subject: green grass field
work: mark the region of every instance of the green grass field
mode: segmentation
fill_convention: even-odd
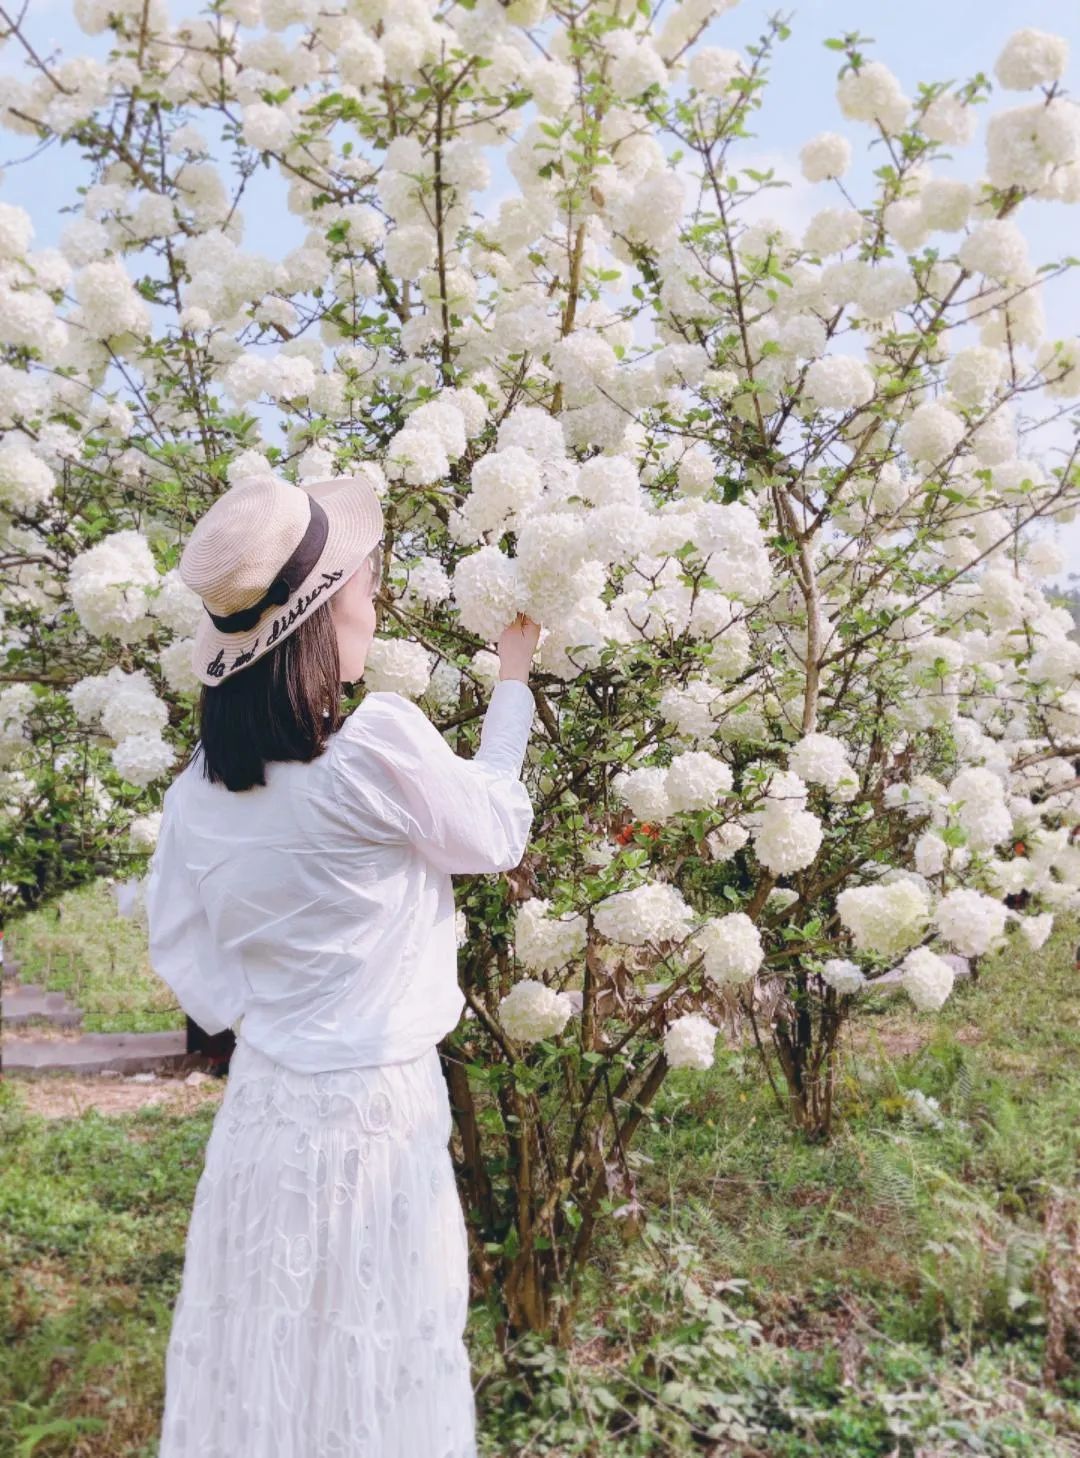
[[[1044,950],[985,963],[977,986],[963,981],[940,1016],[918,1016],[904,998],[876,997],[843,1045],[839,1131],[826,1147],[807,1147],[780,1117],[751,1051],[722,1053],[710,1074],[679,1071],[665,1083],[636,1156],[639,1194],[650,1212],[642,1239],[625,1246],[615,1223],[599,1239],[573,1350],[562,1353],[530,1339],[518,1343],[513,1376],[496,1356],[490,1314],[475,1306],[469,1328],[485,1458],[720,1454],[752,1458],[943,1458],[948,1455],[1080,1455],[1080,1270],[1046,1224],[1080,1217],[1080,975],[1073,966],[1078,927],[1065,924]],[[169,1322],[182,1267],[185,1230],[214,1106],[183,1116],[153,1107],[130,1116],[48,1120],[27,1113],[20,1083],[0,1082],[0,1132],[6,1164],[0,1199],[0,1454],[27,1458],[153,1458]],[[165,1006],[143,964],[110,929],[103,952],[92,932],[93,892],[68,918],[63,961],[55,948],[48,977],[40,976],[50,940],[44,917],[8,932],[26,976],[63,986],[106,1027],[143,1026]],[[918,1123],[904,1101],[911,1088],[939,1100],[941,1127]],[[1048,1343],[1057,1363],[1053,1382],[1045,1374]]]
[[[84,1012],[83,1032],[159,1031],[185,1028],[185,1018],[171,989],[154,972],[148,960],[145,930],[130,919],[117,915],[114,895],[105,881],[64,892],[56,901],[8,925],[5,931],[6,955],[19,964],[19,980],[42,985],[48,991],[61,991]]]

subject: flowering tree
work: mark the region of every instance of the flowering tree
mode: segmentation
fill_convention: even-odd
[[[129,825],[137,851],[152,847],[160,794],[194,726],[190,636],[203,609],[174,568],[188,529],[225,485],[269,468],[297,481],[367,471],[386,506],[389,600],[364,681],[420,699],[463,748],[498,663],[490,644],[520,609],[544,624],[534,681],[540,719],[525,769],[537,812],[530,852],[512,874],[459,882],[461,973],[469,1005],[448,1066],[478,1278],[504,1299],[512,1328],[566,1326],[597,1220],[638,1215],[629,1144],[671,1067],[709,1067],[720,1025],[746,1026],[797,1123],[813,1138],[829,1132],[836,1034],[880,977],[898,981],[922,1011],[943,1005],[958,967],[1017,933],[1041,945],[1057,908],[1078,903],[1079,649],[1041,583],[1062,565],[1044,525],[1076,510],[1080,487],[1070,402],[1080,396],[1080,342],[1046,331],[1041,286],[1070,262],[1035,263],[1017,219],[1023,208],[1080,200],[1080,111],[1062,92],[1066,42],[1029,29],[1012,36],[988,80],[922,86],[912,99],[857,35],[838,38],[838,106],[878,163],[859,200],[846,186],[853,146],[840,132],[809,139],[799,157],[823,203],[799,237],[766,214],[778,179],[749,167],[746,139],[787,26],[776,18],[745,55],[708,43],[727,0],[683,0],[656,23],[645,5],[321,3],[311,0],[219,0],[199,19],[171,24],[162,0],[75,0],[84,31],[113,33],[108,60],[44,58],[14,23],[29,69],[2,111],[9,131],[81,158],[85,176],[58,249],[35,250],[28,214],[0,202],[0,566],[3,572],[0,716],[9,909],[43,884],[9,827],[31,813],[115,870],[128,864],[110,834]],[[989,94],[1023,92],[984,128],[985,177],[956,177],[951,151],[972,143]],[[485,211],[494,149],[517,190]],[[288,216],[298,241],[279,247],[269,218]]]

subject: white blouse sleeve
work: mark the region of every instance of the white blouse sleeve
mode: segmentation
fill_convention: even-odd
[[[480,746],[472,759],[459,757],[417,704],[393,691],[371,691],[342,727],[341,753],[334,760],[340,793],[346,805],[366,812],[364,820],[370,823],[373,814],[396,835],[414,844],[435,866],[454,875],[490,872],[515,868],[524,852],[535,811],[520,774],[535,709],[533,691],[522,680],[504,679],[495,684],[481,728]]]
[[[158,840],[149,864],[144,894],[148,925],[149,960],[153,969],[174,992],[181,1007],[207,1034],[218,1034],[236,1023],[245,1006],[244,989],[233,985],[222,970],[222,963],[215,946],[207,914],[199,896],[196,878],[183,856],[176,806],[169,804],[167,791]]]

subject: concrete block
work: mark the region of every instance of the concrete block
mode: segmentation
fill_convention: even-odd
[[[3,1074],[13,1076],[46,1076],[64,1074],[134,1073],[181,1066],[195,1057],[186,1052],[186,1036],[182,1030],[145,1033],[87,1033],[76,1039],[64,1040],[36,1040],[30,1037],[5,1036],[0,1044]]]

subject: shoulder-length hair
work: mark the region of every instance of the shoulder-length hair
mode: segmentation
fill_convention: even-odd
[[[203,777],[237,792],[266,784],[265,768],[268,761],[294,760],[309,762],[323,753],[329,738],[343,722],[340,662],[336,627],[331,612],[331,599],[326,600],[275,646],[238,673],[214,685],[202,684],[198,707],[199,737],[184,767],[201,754]],[[376,547],[358,570],[370,569],[374,586],[379,584],[380,547]]]
[[[203,777],[236,792],[266,784],[265,766],[268,760],[312,760],[322,753],[329,735],[342,723],[337,634],[327,601],[277,644],[243,670],[215,685],[202,684],[198,705],[199,738],[188,761],[193,764],[200,752]]]

